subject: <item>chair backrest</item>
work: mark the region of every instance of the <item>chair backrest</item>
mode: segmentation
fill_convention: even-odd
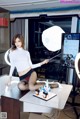
[[[80,54],[79,52],[76,56],[75,61],[75,70],[79,79],[80,79]]]

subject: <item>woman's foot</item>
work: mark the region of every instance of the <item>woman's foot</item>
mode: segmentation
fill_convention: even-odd
[[[56,83],[52,84],[48,84],[50,85],[50,88],[58,88],[60,86]]]

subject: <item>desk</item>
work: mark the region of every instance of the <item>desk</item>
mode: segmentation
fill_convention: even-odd
[[[57,96],[48,101],[44,101],[40,99],[33,96],[34,91],[30,91],[22,96],[21,97],[18,93],[19,98],[16,98],[18,99],[12,97],[6,96],[1,96],[1,111],[6,112],[7,112],[8,116],[8,119],[20,119],[20,112],[37,112],[44,113],[44,112],[48,113],[46,112],[50,113],[54,108],[58,109],[62,109],[60,110],[64,109],[64,107],[71,91],[72,89],[72,85],[61,84],[62,86],[62,88],[56,88],[52,90],[53,92],[57,94]]]
[[[30,91],[25,95],[19,99],[19,100],[23,102],[23,111],[26,112],[31,112],[46,113],[50,113],[54,108],[57,109],[64,109],[64,107],[71,91],[72,89],[72,85],[61,84],[62,88],[56,88],[52,89],[52,92],[58,95],[56,96],[51,99],[47,101],[43,100],[33,96],[34,92],[35,91]]]

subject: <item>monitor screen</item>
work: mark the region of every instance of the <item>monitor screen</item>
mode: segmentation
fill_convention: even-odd
[[[69,57],[73,58],[73,60],[74,60],[76,56],[80,49],[80,33],[63,33],[62,36],[62,57],[64,60],[67,56],[71,56]]]

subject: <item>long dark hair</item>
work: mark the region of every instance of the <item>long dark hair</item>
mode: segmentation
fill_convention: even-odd
[[[15,50],[16,48],[15,44],[16,40],[16,38],[19,38],[22,44],[22,48],[24,48],[24,38],[21,34],[17,34],[13,37],[12,42],[12,50]]]

